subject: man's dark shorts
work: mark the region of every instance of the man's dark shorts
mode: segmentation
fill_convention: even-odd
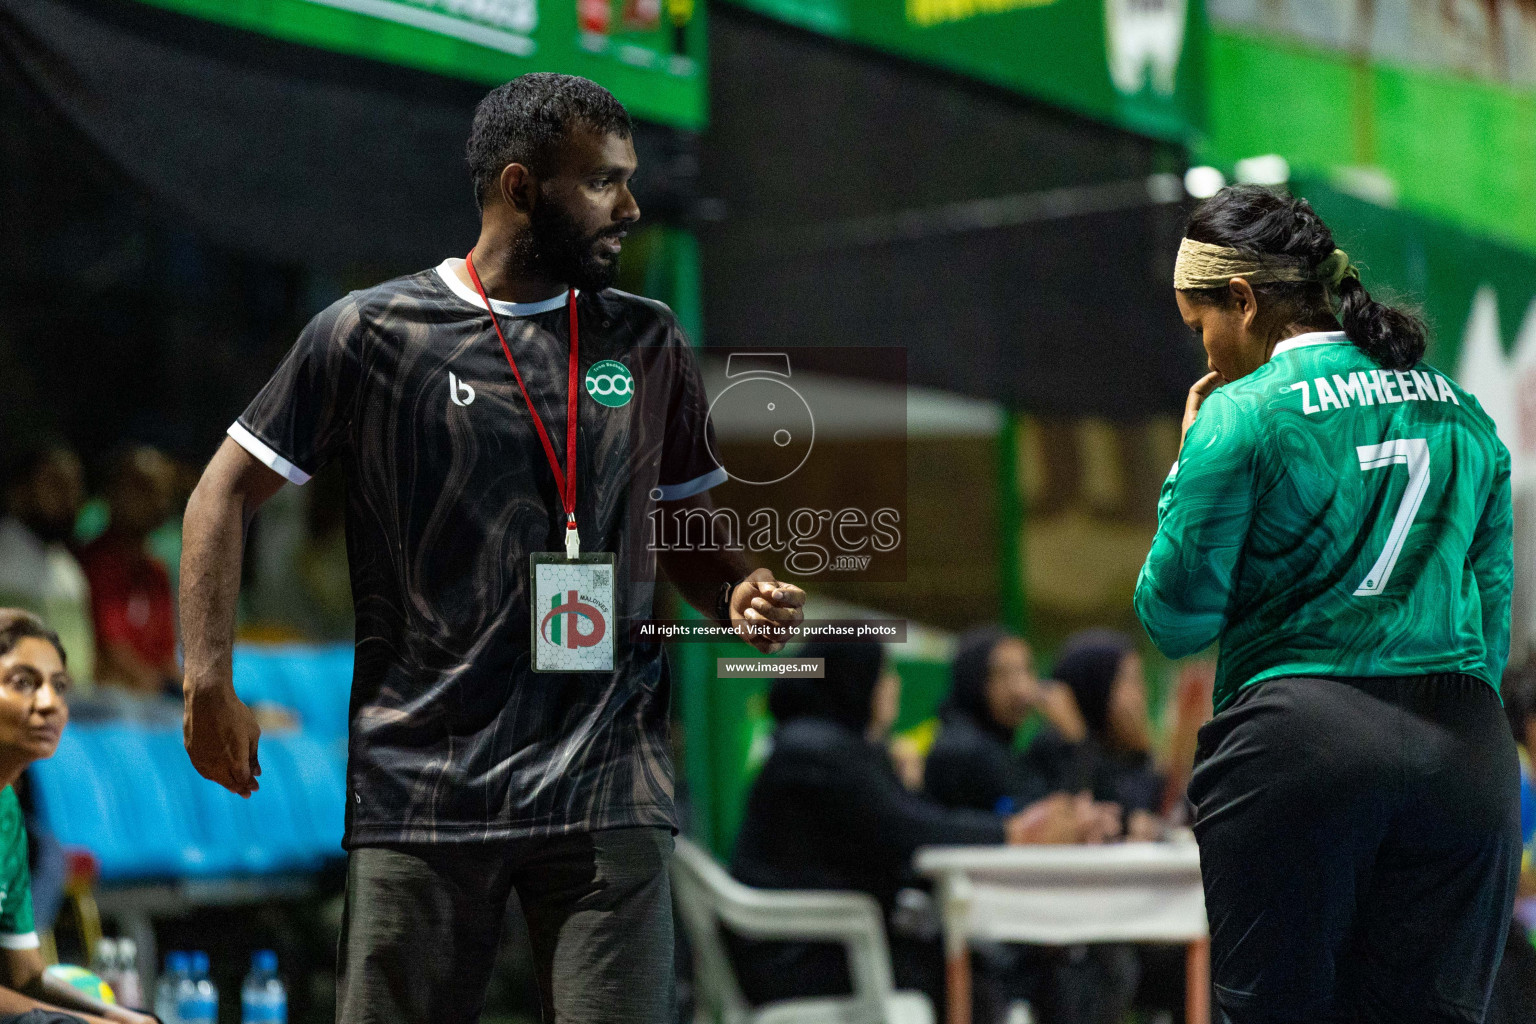
[[[637,827],[507,843],[358,848],[349,855],[345,919],[338,951],[338,1024],[472,1024],[479,1018],[511,891],[516,890],[527,920],[545,1024],[674,1024],[673,922],[668,867],[674,839],[667,828]]]
[[[1212,970],[1222,1019],[1238,1024],[1297,1022],[1482,1022],[1510,916],[1521,857],[1517,754],[1496,692],[1484,682],[1461,674],[1388,679],[1279,678],[1252,685],[1201,730],[1191,787],[1212,938]]]

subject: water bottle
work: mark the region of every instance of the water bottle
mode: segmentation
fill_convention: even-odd
[[[252,954],[252,967],[242,986],[242,1024],[287,1024],[287,999],[286,988],[277,973],[277,956],[272,950],[259,950]]]
[[[121,984],[119,955],[117,941],[108,937],[103,937],[97,940],[91,963],[91,970],[106,984],[113,990],[114,994],[118,994]]]
[[[177,1009],[181,1024],[217,1024],[218,1008],[218,990],[209,976],[209,958],[205,952],[196,951],[191,954],[190,972],[183,976],[178,987]]]
[[[190,970],[190,960],[187,952],[175,951],[168,954],[165,959],[165,968],[157,984],[154,1012],[165,1024],[183,1024],[179,1011],[180,989],[181,982],[186,978]]]
[[[117,941],[117,955],[118,983],[113,986],[119,1005],[134,1008],[144,1007],[143,981],[137,965],[137,946],[133,939],[123,938]]]

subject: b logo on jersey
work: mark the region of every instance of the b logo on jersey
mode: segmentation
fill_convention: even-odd
[[[448,375],[450,387],[450,398],[454,405],[462,407],[468,406],[474,401],[476,394],[472,386],[460,379],[450,371]]]
[[[622,363],[615,360],[601,360],[590,367],[585,379],[586,392],[598,403],[611,408],[623,407],[632,399],[634,392],[634,380],[628,368]]]

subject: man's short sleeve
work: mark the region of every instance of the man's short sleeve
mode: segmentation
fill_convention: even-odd
[[[691,497],[728,480],[728,473],[719,463],[711,450],[714,445],[713,427],[709,417],[709,401],[694,353],[679,328],[674,326],[672,344],[672,388],[663,442],[659,476],[660,500],[669,501]]]
[[[346,442],[356,382],[359,350],[365,330],[355,299],[348,295],[313,318],[263,388],[227,433],[256,458],[293,483],[302,484],[340,452]]]
[[[20,806],[13,789],[7,787],[0,795],[0,890],[0,949],[34,949],[40,945],[34,922],[28,863],[27,836]]]

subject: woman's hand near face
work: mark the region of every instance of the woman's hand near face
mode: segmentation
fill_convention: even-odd
[[[1069,743],[1081,743],[1087,737],[1087,728],[1070,687],[1056,680],[1040,680],[1038,707],[1052,727]]]
[[[1180,451],[1182,452],[1184,439],[1197,417],[1200,407],[1213,391],[1228,382],[1218,370],[1211,370],[1194,384],[1188,392],[1181,430]]]

